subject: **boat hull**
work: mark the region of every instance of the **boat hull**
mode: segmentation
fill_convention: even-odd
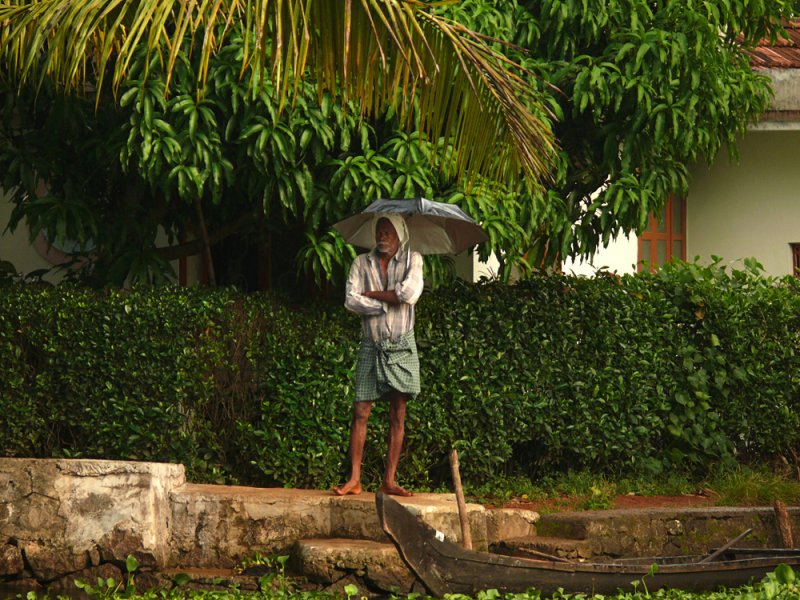
[[[474,595],[481,590],[494,589],[504,592],[521,592],[534,588],[548,595],[561,589],[569,593],[608,594],[645,588],[650,592],[663,588],[675,588],[693,591],[710,591],[723,587],[736,587],[761,579],[782,562],[795,568],[800,568],[800,551],[774,551],[779,555],[772,555],[762,550],[751,553],[745,558],[729,558],[737,556],[735,550],[728,551],[716,562],[698,563],[688,556],[685,562],[676,562],[674,558],[658,566],[658,559],[613,563],[577,563],[527,559],[467,550],[447,540],[389,496],[379,493],[376,499],[378,514],[384,530],[393,541],[404,561],[432,594],[440,597],[448,593]]]

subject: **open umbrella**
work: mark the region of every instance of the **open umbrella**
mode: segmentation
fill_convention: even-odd
[[[468,215],[457,206],[453,204],[431,201],[424,198],[412,199],[380,199],[373,202],[363,211],[336,223],[334,227],[348,243],[365,248],[373,248],[375,243],[374,219],[376,215],[392,213],[404,215],[409,233],[409,248],[424,254],[456,254],[473,245],[486,241],[488,237],[484,230]]]

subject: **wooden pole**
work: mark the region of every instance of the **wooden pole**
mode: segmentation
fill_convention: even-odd
[[[460,476],[457,450],[453,448],[450,455],[450,461],[452,476],[457,503],[463,542],[463,547],[467,549],[472,549],[472,542],[466,505]]]
[[[793,533],[791,523],[785,504],[780,500],[775,500],[774,505],[774,510],[776,518],[778,532],[784,548],[790,549],[794,548]]]
[[[706,563],[711,562],[721,555],[727,550],[746,537],[752,532],[752,527],[743,532],[735,538],[731,540],[715,551],[701,560],[697,561],[697,564]]]

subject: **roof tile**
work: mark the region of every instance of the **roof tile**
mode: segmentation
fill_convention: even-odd
[[[793,20],[784,27],[789,36],[788,40],[782,37],[772,44],[768,39],[760,40],[756,46],[750,53],[750,58],[751,67],[755,69],[787,69],[800,68],[800,20]]]

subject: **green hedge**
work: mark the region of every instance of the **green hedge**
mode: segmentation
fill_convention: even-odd
[[[691,264],[666,267],[654,275],[585,277],[541,276],[515,285],[459,283],[424,294],[419,304],[417,329],[424,391],[408,410],[406,447],[399,477],[414,486],[446,479],[448,450],[454,443],[461,451],[462,475],[467,482],[483,482],[499,473],[539,474],[570,469],[586,469],[609,474],[657,473],[669,467],[704,471],[722,462],[764,460],[800,447],[800,282],[762,278],[754,270],[733,271]],[[9,456],[74,456],[183,462],[194,479],[269,485],[328,487],[345,475],[354,360],[359,332],[358,319],[337,304],[296,307],[270,295],[178,288],[91,291],[67,286],[45,287],[17,284],[0,286],[0,453]],[[369,432],[364,475],[371,483],[380,480],[387,432],[386,408],[376,404]]]

